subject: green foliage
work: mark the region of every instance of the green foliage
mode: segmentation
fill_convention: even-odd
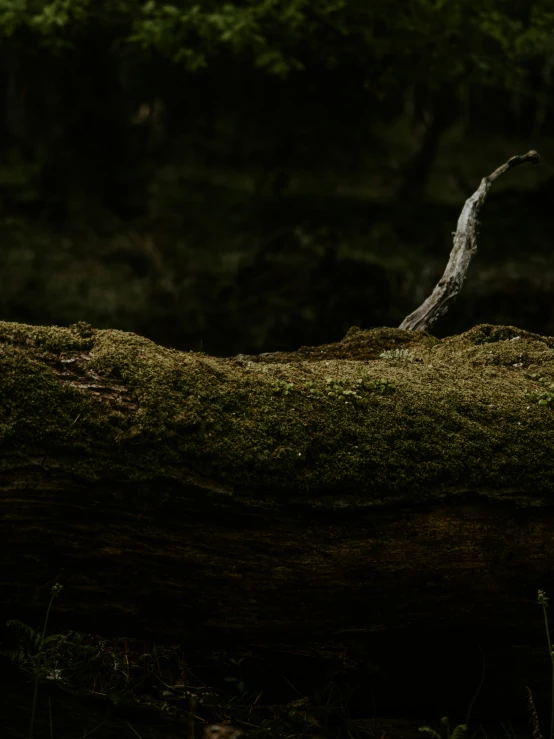
[[[281,394],[285,396],[294,390],[294,384],[287,382],[283,380],[277,380],[272,384],[274,394]]]
[[[467,731],[467,725],[463,724],[458,725],[451,734],[450,731],[449,721],[448,717],[441,717],[441,723],[446,726],[446,739],[463,739]],[[434,739],[442,739],[439,733],[428,726],[423,726],[418,729],[419,732],[426,733]]]
[[[104,692],[112,703],[116,704],[125,699],[132,699],[131,705],[142,704],[145,698],[150,711],[157,705],[160,713],[169,712],[175,718],[176,713],[175,702],[182,706],[185,700],[188,707],[188,717],[194,727],[194,707],[196,703],[202,704],[205,710],[225,711],[226,719],[232,713],[233,721],[244,715],[255,736],[285,735],[292,736],[320,736],[322,725],[326,729],[330,719],[346,728],[346,737],[365,736],[366,732],[359,732],[357,724],[348,717],[347,703],[340,698],[340,710],[334,711],[331,704],[332,686],[326,704],[314,690],[314,697],[319,705],[313,705],[308,696],[289,702],[286,707],[271,706],[271,719],[259,712],[256,705],[260,696],[257,691],[248,692],[243,681],[242,664],[245,658],[227,658],[227,651],[213,652],[211,658],[220,663],[219,673],[225,665],[237,674],[224,677],[223,682],[235,685],[237,693],[220,703],[220,696],[211,688],[187,688],[184,683],[173,683],[170,676],[168,682],[160,667],[160,658],[168,656],[172,651],[153,645],[152,654],[139,654],[129,651],[128,639],[109,640],[76,632],[46,637],[48,618],[53,600],[61,593],[62,586],[57,582],[53,587],[44,622],[42,634],[17,620],[8,620],[8,625],[20,629],[26,641],[25,654],[31,657],[31,670],[35,677],[35,688],[29,737],[33,737],[37,698],[38,682],[46,679],[60,681],[60,687],[80,694]],[[552,666],[552,683],[550,739],[554,738],[554,656],[547,617],[548,597],[543,590],[537,590],[537,603],[543,610],[549,654]],[[484,668],[480,684],[470,706],[465,723],[460,724],[451,732],[448,716],[439,720],[446,728],[445,739],[464,739],[467,733],[471,708],[483,683]],[[149,658],[150,667],[157,666],[160,692],[163,700],[153,698],[154,690],[150,685],[145,695],[144,687],[145,677],[154,673],[138,663],[145,657]],[[530,688],[526,686],[534,738],[542,736]],[[93,661],[97,663],[93,670],[85,670],[86,683],[76,685],[75,676],[83,674],[82,666]],[[432,739],[443,739],[440,733],[428,726],[417,729]],[[185,658],[181,653],[178,657],[179,674],[185,674]],[[10,655],[20,668],[26,669],[25,658]],[[54,645],[51,655],[44,654],[46,645]],[[138,732],[127,722],[130,729],[139,737]],[[141,673],[141,677],[133,679],[135,672]],[[344,736],[340,730],[335,736]],[[87,639],[93,644],[84,644]]]
[[[545,405],[550,406],[554,400],[554,383],[549,383],[546,389],[543,391],[536,390],[531,392],[527,391],[528,399],[533,402],[536,402],[540,405]],[[538,382],[546,383],[547,379],[544,377],[539,377],[535,374],[530,377],[536,380],[538,377]]]
[[[327,384],[326,392],[327,396],[332,398],[341,396],[346,400],[350,395],[354,398],[361,397],[356,389],[352,390],[345,387],[346,383],[346,380],[340,378],[336,379],[329,377],[325,379]]]
[[[367,378],[358,378],[349,388],[347,379],[341,378],[335,378],[327,377],[324,391],[324,395],[329,398],[342,398],[345,402],[349,401],[360,400],[365,401],[366,392],[383,395],[392,393],[397,389],[394,383],[386,379],[378,379],[370,380]],[[307,385],[308,392],[312,395],[319,396],[320,392],[318,388],[312,382],[308,382]]]
[[[382,395],[389,394],[393,392],[397,389],[395,383],[391,381],[384,379],[378,379],[367,382],[367,387],[372,390],[372,391]]]
[[[498,0],[466,2],[462,0],[421,0],[408,4],[400,1],[380,0],[365,4],[353,4],[340,0],[292,0],[283,3],[272,0],[250,0],[244,3],[216,2],[161,3],[151,0],[144,4],[127,40],[157,51],[192,70],[206,66],[216,53],[226,51],[249,59],[252,64],[272,74],[283,76],[317,62],[331,68],[353,58],[367,65],[372,85],[398,86],[403,78],[432,80],[437,87],[442,81],[471,76],[484,82],[512,87],[523,84],[525,75],[522,65],[530,59],[543,57],[547,65],[552,46],[552,10],[546,0],[534,4],[531,14]]]
[[[90,21],[90,0],[53,0],[49,1],[41,0],[5,0],[0,7],[0,38],[7,38],[14,37],[17,32],[32,32],[38,46],[48,48],[51,52],[58,53],[72,48],[75,40],[72,36]]]
[[[217,0],[173,2],[126,0],[5,0],[0,10],[0,38],[14,38],[18,33],[31,32],[35,42],[57,53],[72,47],[91,26],[116,29],[120,43],[139,46],[144,52],[154,51],[191,71],[202,69],[220,54],[231,54],[270,74],[282,77],[317,63],[330,69],[354,60],[368,70],[368,84],[375,89],[402,85],[405,79],[433,80],[435,86],[446,80],[471,78],[508,87],[518,84],[522,90],[525,74],[522,66],[531,59],[542,59],[542,64],[549,66],[553,44],[552,35],[553,13],[548,0],[533,3],[530,13],[516,3],[508,5],[500,0],[484,2],[457,0],[420,0],[407,4],[398,0],[377,0],[371,3],[348,3],[344,0],[251,0],[221,3]]]

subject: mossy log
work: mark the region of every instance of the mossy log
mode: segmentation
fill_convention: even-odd
[[[0,322],[0,449],[2,512],[0,527],[4,551],[0,588],[3,616],[40,625],[55,581],[65,588],[52,607],[51,626],[114,635],[153,635],[163,639],[276,644],[306,642],[342,643],[400,628],[496,628],[497,618],[512,636],[533,633],[545,641],[541,609],[536,606],[537,589],[551,590],[554,555],[554,414],[549,383],[554,380],[554,340],[511,327],[480,325],[462,335],[439,340],[426,333],[389,328],[350,331],[339,343],[280,354],[218,358],[163,348],[137,335],[78,324],[69,328],[30,326]]]

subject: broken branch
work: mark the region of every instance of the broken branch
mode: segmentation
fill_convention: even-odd
[[[540,160],[538,153],[533,150],[523,155],[512,157],[490,175],[483,178],[478,189],[466,202],[459,217],[454,238],[454,243],[446,269],[430,296],[413,312],[404,319],[399,328],[408,330],[427,331],[447,311],[450,305],[460,292],[471,261],[477,250],[477,228],[479,224],[477,218],[493,182],[508,170],[526,162],[537,164]]]

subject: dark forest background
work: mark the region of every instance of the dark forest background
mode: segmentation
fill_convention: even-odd
[[[432,331],[437,337],[460,333],[481,322],[509,325],[554,336],[554,0],[0,0],[0,320],[66,326],[79,321],[139,333],[162,345],[221,356],[288,350],[340,340],[350,327],[398,326],[428,295],[446,267],[460,210],[483,178],[514,155],[536,149],[542,157],[540,166],[520,166],[495,182],[483,208],[478,250],[460,297]],[[370,647],[388,669],[376,675],[379,711],[428,710],[421,702],[425,673],[435,672],[428,699],[445,711],[447,690],[466,712],[476,686],[455,692],[468,673],[460,655],[474,659],[474,637],[449,630],[437,662],[428,661],[430,636],[376,632]],[[246,673],[247,686],[267,679],[268,695],[286,671],[307,686],[317,683],[334,700],[336,667],[319,669],[310,652],[285,652],[275,678],[262,660]],[[223,651],[199,664],[208,684],[230,680],[236,698],[246,702],[240,662]],[[497,677],[503,691],[514,662],[504,669],[502,639],[516,639],[501,619],[491,627],[488,685]],[[1,711],[15,706],[26,737],[28,715],[13,673],[4,670]],[[360,709],[367,712],[372,674],[364,667],[345,679],[340,708],[353,680]],[[115,675],[114,647],[94,646]],[[59,702],[52,712],[58,722],[78,716]],[[68,666],[79,664],[68,639]],[[549,708],[538,702],[540,718],[546,722]],[[305,723],[302,736],[322,733]],[[288,679],[274,692],[295,689]],[[41,521],[26,507],[22,518]],[[266,658],[279,667],[278,652]]]
[[[481,322],[509,324],[548,335],[554,335],[554,89],[554,1],[548,0],[260,0],[159,2],[131,0],[1,0],[0,7],[0,320],[65,325],[84,319],[97,327],[134,331],[164,345],[221,355],[289,349],[339,340],[350,326],[396,326],[427,296],[445,268],[460,210],[481,179],[510,157],[535,148],[542,156],[541,166],[519,168],[495,184],[483,212],[478,251],[460,299],[433,331],[438,337],[459,332]]]

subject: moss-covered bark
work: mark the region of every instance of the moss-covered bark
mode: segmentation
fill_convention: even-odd
[[[341,343],[287,353],[223,359],[165,349],[139,336],[114,330],[96,331],[81,324],[68,329],[0,323],[0,398],[1,468],[4,475],[16,474],[21,465],[35,469],[38,479],[53,466],[93,482],[106,477],[123,481],[165,480],[274,506],[290,500],[328,506],[373,506],[399,499],[411,504],[467,489],[487,495],[547,501],[554,490],[554,465],[550,464],[554,418],[550,405],[537,403],[548,379],[554,379],[554,340],[509,327],[479,326],[460,336],[438,341],[429,335],[395,329],[351,330]],[[381,358],[382,351],[406,349],[406,359]],[[156,486],[149,502],[159,504],[159,490]]]

